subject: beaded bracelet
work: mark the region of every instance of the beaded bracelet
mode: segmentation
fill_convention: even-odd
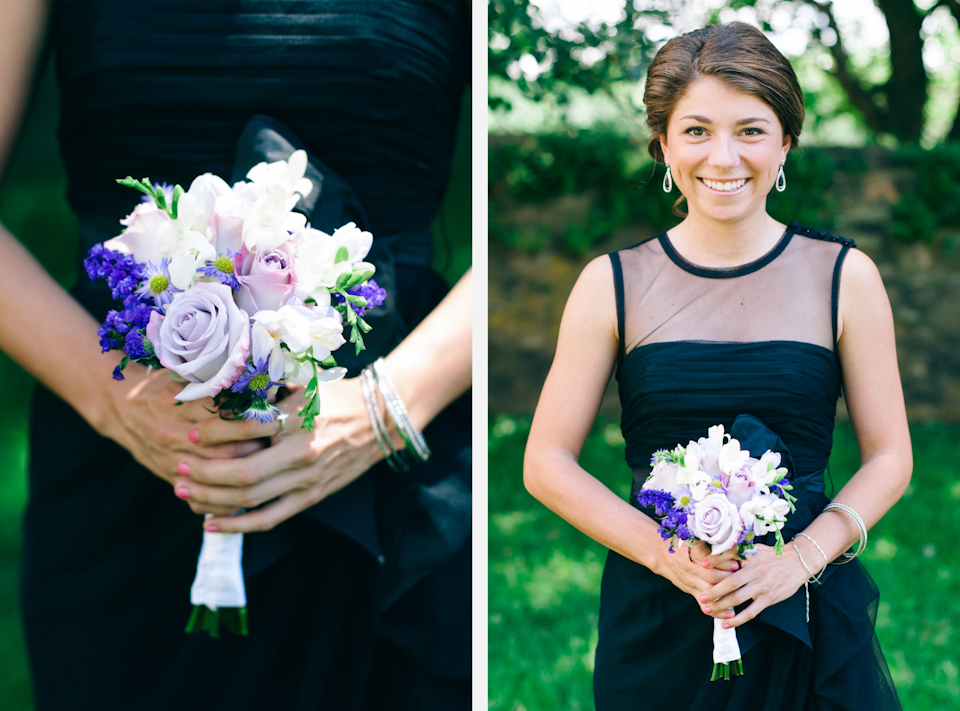
[[[382,397],[398,431],[407,447],[407,451],[418,460],[425,461],[431,456],[431,452],[421,432],[413,425],[405,406],[388,373],[382,358],[378,358],[371,366],[373,374]]]
[[[365,368],[361,371],[360,378],[361,390],[364,402],[374,435],[388,465],[396,472],[408,471],[409,467],[401,453],[393,448],[377,398],[374,375],[369,368]]]
[[[839,559],[834,561],[830,564],[837,565],[846,564],[861,554],[865,549],[867,542],[867,530],[861,517],[857,514],[855,510],[846,504],[839,502],[831,502],[824,508],[824,512],[832,510],[842,511],[853,518],[859,528],[860,538],[859,545],[856,551],[852,553],[848,551],[842,554]]]

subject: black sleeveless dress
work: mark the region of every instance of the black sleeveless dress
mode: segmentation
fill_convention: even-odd
[[[30,497],[24,520],[22,606],[38,710],[299,709],[462,709],[470,704],[470,395],[448,407],[425,431],[435,457],[402,476],[379,465],[345,489],[268,532],[246,535],[244,553],[250,636],[216,639],[184,634],[203,521],[121,448],[99,436],[57,397],[38,387],[31,442]],[[52,27],[61,97],[60,147],[68,176],[68,199],[80,219],[82,256],[91,245],[116,235],[139,196],[114,182],[127,175],[187,186],[194,176],[208,171],[236,181],[257,161],[303,146],[310,152],[310,169],[323,185],[318,201],[304,208],[314,226],[328,231],[352,219],[373,233],[377,278],[390,294],[386,304],[369,313],[375,330],[361,359],[345,358],[353,376],[366,363],[390,351],[441,299],[447,288],[431,267],[430,224],[445,191],[469,61],[469,7],[458,0],[220,0],[132,3],[121,0],[65,0],[57,4]],[[111,306],[108,292],[83,278],[73,294],[100,320]]]
[[[823,475],[830,454],[836,405],[843,380],[837,350],[837,302],[841,267],[852,241],[791,223],[775,247],[756,262],[730,269],[703,268],[686,261],[671,245],[666,233],[612,255],[621,346],[617,369],[627,461],[634,472],[631,503],[648,475],[651,453],[705,436],[709,426],[721,424],[747,448],[761,452],[776,439],[792,460],[791,477],[799,500],[783,531],[786,541],[805,528],[826,506]],[[711,682],[713,621],[702,614],[692,597],[644,567],[610,551],[603,576],[594,686],[597,711],[652,709],[808,711],[901,708],[873,630],[879,594],[860,562],[828,567],[823,586],[810,590],[810,624],[806,624],[804,590],[768,609],[737,630],[746,675],[727,681]]]

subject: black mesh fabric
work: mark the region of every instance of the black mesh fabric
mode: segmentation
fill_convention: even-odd
[[[721,423],[729,433],[739,415],[751,415],[782,440],[795,465],[790,477],[801,496],[798,510],[787,522],[793,531],[802,530],[826,505],[822,475],[829,459],[836,406],[843,377],[836,350],[837,296],[843,260],[853,242],[791,223],[770,253],[749,264],[725,269],[704,268],[682,258],[664,233],[612,255],[621,346],[617,369],[627,461],[634,471],[631,504],[648,473],[651,453],[705,436],[709,427]],[[710,682],[713,620],[704,616],[691,597],[647,569],[611,552],[604,572],[595,673],[595,697],[598,711],[654,708],[725,710],[900,709],[896,693],[873,630],[879,594],[860,562],[830,569],[822,587],[811,590],[811,622],[806,626],[804,590],[768,610],[738,631],[746,675],[729,682]]]

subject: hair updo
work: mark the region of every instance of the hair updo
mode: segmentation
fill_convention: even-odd
[[[664,162],[659,140],[666,134],[667,123],[678,102],[693,81],[702,76],[714,76],[735,90],[758,97],[770,106],[779,119],[785,135],[791,137],[791,150],[797,147],[805,113],[802,91],[791,64],[758,29],[745,23],[734,22],[721,26],[711,25],[671,39],[658,52],[648,70],[643,101],[647,110],[646,121],[652,135],[648,147],[649,154],[658,162]]]

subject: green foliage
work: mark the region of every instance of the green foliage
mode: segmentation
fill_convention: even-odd
[[[605,550],[531,498],[522,485],[522,455],[531,420],[501,416],[492,421],[489,447],[490,486],[489,569],[489,708],[499,711],[552,711],[556,709],[593,709],[591,676],[597,639],[598,599]],[[881,591],[877,632],[904,708],[914,711],[937,711],[960,706],[960,614],[953,603],[960,592],[960,550],[943,542],[943,523],[960,515],[960,466],[953,455],[960,432],[959,425],[911,426],[915,464],[914,480],[899,503],[870,531],[870,542],[862,558]],[[615,422],[599,421],[588,438],[580,458],[583,467],[624,498],[628,494],[631,475],[623,460],[624,445]],[[859,454],[850,424],[837,425],[831,464],[834,491],[839,490],[859,465]]]
[[[667,194],[661,189],[665,166],[654,164],[645,149],[612,132],[581,131],[571,134],[554,134],[495,141],[491,145],[489,163],[491,187],[490,221],[492,238],[531,253],[552,246],[558,246],[578,254],[585,252],[620,228],[633,223],[642,223],[658,230],[671,228],[680,220],[672,211],[679,194],[677,190]],[[833,215],[837,202],[831,192],[836,164],[828,154],[818,149],[805,149],[789,154],[785,168],[789,187],[784,193],[770,192],[767,207],[773,216],[784,222],[795,220],[827,230],[833,229]],[[555,226],[519,225],[510,221],[509,205],[546,205],[570,195],[587,195],[589,208]]]
[[[931,151],[915,146],[905,147],[898,152],[899,159],[906,165],[916,169],[918,178],[916,186],[904,193],[893,209],[892,234],[899,239],[908,242],[933,242],[939,228],[960,228],[960,143],[947,143]]]

